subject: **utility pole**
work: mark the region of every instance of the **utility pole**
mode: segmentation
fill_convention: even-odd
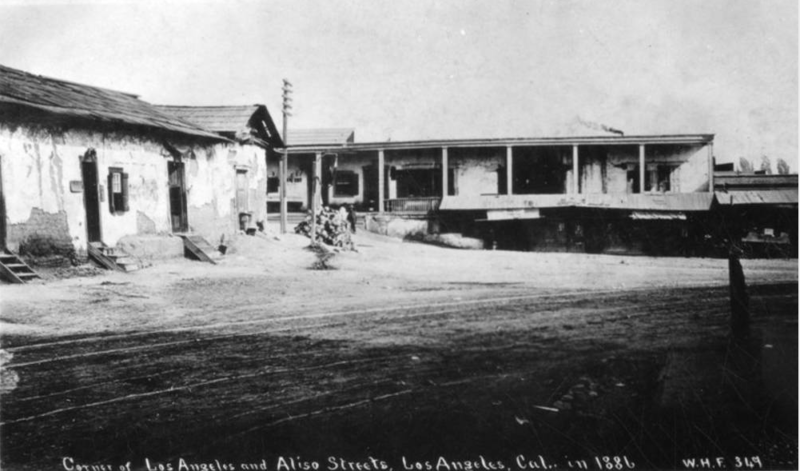
[[[291,104],[292,98],[289,96],[292,92],[292,85],[288,80],[283,79],[282,95],[283,101],[282,111],[283,119],[283,133],[284,149],[281,162],[279,169],[280,179],[280,232],[284,235],[287,231],[287,223],[288,219],[287,208],[287,186],[288,164],[288,146],[287,123],[287,118],[292,115],[289,110],[292,108]]]

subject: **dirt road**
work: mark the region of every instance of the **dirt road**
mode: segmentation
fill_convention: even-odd
[[[458,251],[398,243],[375,236],[360,236],[358,253],[337,255],[333,271],[308,271],[314,257],[298,238],[240,240],[235,251],[216,267],[181,260],[131,274],[54,281],[41,286],[3,287],[3,348],[14,355],[10,365],[19,378],[18,388],[2,396],[2,469],[116,469],[130,462],[132,469],[243,469],[264,464],[272,471],[309,471],[314,465],[333,471],[371,471],[384,465],[395,470],[505,469],[587,469],[672,468],[687,465],[683,460],[722,457],[725,467],[797,467],[797,261],[745,261],[754,322],[749,336],[737,340],[729,335],[726,261]]]

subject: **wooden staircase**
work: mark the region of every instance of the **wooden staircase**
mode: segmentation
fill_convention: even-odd
[[[182,238],[184,242],[184,253],[187,258],[193,258],[201,261],[208,262],[212,264],[216,264],[216,261],[212,257],[219,254],[218,250],[215,248],[201,236],[188,234],[179,234]]]
[[[12,283],[25,283],[34,279],[40,279],[41,277],[36,273],[16,255],[7,250],[3,250],[0,254],[0,274],[4,278]]]
[[[99,264],[106,269],[127,272],[133,271],[140,268],[139,262],[134,258],[120,249],[115,247],[109,247],[102,242],[91,242],[89,245],[89,256]]]

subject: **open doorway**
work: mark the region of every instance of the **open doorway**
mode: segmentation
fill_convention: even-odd
[[[98,172],[97,157],[94,149],[90,149],[80,158],[83,187],[84,204],[86,215],[87,238],[89,243],[102,241],[100,211]]]
[[[171,223],[173,232],[177,233],[188,232],[187,201],[185,187],[185,167],[183,161],[168,161],[169,190]]]

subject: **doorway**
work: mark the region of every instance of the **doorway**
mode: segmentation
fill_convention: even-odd
[[[97,157],[94,149],[89,149],[81,158],[81,171],[84,190],[84,205],[86,213],[86,222],[88,242],[100,242],[102,239],[101,229],[100,210],[98,173]]]
[[[187,201],[185,187],[185,167],[183,161],[168,161],[169,188],[170,208],[170,213],[173,233],[179,233],[188,232]]]

